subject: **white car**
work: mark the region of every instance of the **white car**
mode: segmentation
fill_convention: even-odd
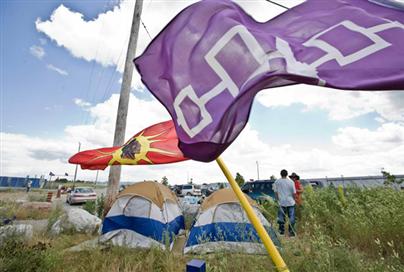
[[[87,187],[76,187],[75,189],[71,190],[69,194],[67,195],[66,202],[70,204],[70,205],[78,203],[84,203],[88,201],[94,201],[97,199],[97,195],[95,191],[91,188]]]
[[[181,194],[183,196],[201,196],[201,190],[199,186],[198,185],[190,184],[185,184],[187,185],[182,185]]]

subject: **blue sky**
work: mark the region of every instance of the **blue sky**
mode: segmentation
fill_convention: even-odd
[[[117,96],[111,95],[119,93],[123,57],[120,48],[125,48],[133,3],[112,1],[1,1],[1,136],[2,154],[0,175],[46,174],[50,171],[72,171],[73,167],[65,162],[77,147],[77,142],[82,141],[85,149],[111,145]],[[396,155],[404,150],[403,122],[404,116],[403,107],[396,101],[404,101],[404,96],[400,93],[385,92],[361,93],[334,91],[297,85],[283,89],[262,91],[255,101],[248,127],[239,141],[251,146],[251,155],[233,146],[227,153],[232,167],[241,171],[247,177],[254,177],[254,161],[259,160],[266,169],[260,170],[266,175],[277,174],[282,164],[310,176],[354,175],[377,174],[381,167],[403,173],[404,160],[386,156],[386,151]],[[134,76],[131,106],[140,105],[130,114],[133,121],[129,122],[127,135],[133,134],[143,127],[167,116],[162,108]],[[128,169],[122,177],[127,180],[157,179],[165,173],[173,179],[180,180],[184,178],[184,173],[192,171],[197,182],[222,178],[211,165],[195,170],[197,163],[186,163],[180,166],[161,166],[147,169],[140,174],[135,169]],[[155,36],[174,15],[189,3],[185,1],[157,2],[145,1],[143,19],[151,35]],[[242,6],[259,20],[267,20],[283,11],[279,7],[273,6],[264,1],[258,2],[239,1]],[[140,31],[138,55],[150,40],[143,27]],[[241,152],[252,162],[245,166],[241,162],[230,158]],[[147,117],[136,111],[143,106],[146,111],[151,109],[154,113]],[[99,29],[99,33],[84,32],[90,24]],[[30,165],[19,166],[18,161],[28,157]],[[92,177],[94,173],[80,171],[83,178]],[[292,5],[302,1],[296,0],[290,2],[280,1]],[[360,162],[365,158],[380,162]],[[262,150],[251,142],[265,146]],[[391,144],[396,133],[399,137]],[[309,169],[322,169],[319,173]],[[15,155],[16,148],[22,155]],[[107,170],[100,177],[105,179]],[[315,165],[308,165],[311,159]],[[271,163],[276,159],[279,163]]]
[[[36,30],[35,23],[37,17],[47,19],[55,8],[62,4],[62,1],[45,1],[40,4],[32,1],[6,1],[1,8],[2,20],[1,29],[2,37],[2,72],[3,76],[2,85],[4,103],[2,109],[3,131],[17,133],[25,133],[29,135],[59,135],[67,124],[79,124],[85,120],[82,110],[74,104],[73,99],[79,96],[97,103],[102,98],[106,90],[110,92],[111,85],[116,91],[120,84],[116,79],[114,84],[110,84],[111,74],[116,70],[112,67],[106,68],[96,64],[72,57],[70,53],[64,49],[57,46],[47,37]],[[64,3],[81,12],[89,19],[103,11],[107,1],[92,1],[88,3],[81,1]],[[30,54],[30,48],[35,45],[40,46],[44,49],[45,55],[40,59]],[[68,75],[64,76],[46,67],[52,65],[66,71]],[[41,45],[41,40],[47,42]]]

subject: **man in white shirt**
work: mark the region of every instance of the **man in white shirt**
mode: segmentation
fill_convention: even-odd
[[[287,170],[283,170],[279,173],[281,174],[281,178],[275,181],[273,188],[277,199],[279,203],[278,217],[279,231],[282,236],[285,232],[285,220],[286,214],[289,218],[289,226],[288,228],[290,237],[294,237],[296,235],[294,226],[295,224],[295,199],[296,191],[295,186],[293,181],[287,178],[288,174]]]

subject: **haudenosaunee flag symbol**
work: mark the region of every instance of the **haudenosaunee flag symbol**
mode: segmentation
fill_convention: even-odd
[[[141,56],[134,60],[144,83],[168,110],[174,120],[179,140],[179,147],[187,157],[202,161],[210,161],[218,157],[235,139],[246,125],[254,96],[262,89],[302,83],[348,90],[404,90],[404,10],[390,8],[365,0],[309,0],[265,23],[258,23],[236,4],[230,1],[206,0],[189,6],[176,16],[152,42]]]
[[[76,164],[80,164],[82,169],[99,170],[103,170],[110,165],[135,165],[164,164],[177,162],[187,160],[181,151],[178,147],[178,140],[173,121],[169,120],[149,127],[138,133],[122,146],[83,151],[76,154],[69,159],[69,163]]]

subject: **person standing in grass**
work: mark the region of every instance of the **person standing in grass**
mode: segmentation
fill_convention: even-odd
[[[288,229],[290,238],[296,235],[294,224],[295,226],[295,203],[296,191],[295,186],[293,181],[287,178],[288,174],[287,170],[284,169],[280,172],[281,178],[275,181],[274,186],[274,191],[279,204],[278,217],[279,231],[280,235],[285,235],[285,220],[287,215],[289,218],[289,224]]]
[[[294,183],[295,188],[296,190],[296,194],[295,198],[296,206],[297,208],[301,206],[303,204],[302,195],[302,194],[304,190],[302,185],[300,181],[300,177],[295,173],[292,173],[289,177]]]
[[[302,185],[300,181],[300,175],[299,177],[296,173],[292,173],[289,177],[294,183],[296,191],[295,199],[296,205],[295,212],[297,221],[301,220],[302,216],[303,203],[302,194],[304,190]]]
[[[26,184],[26,192],[28,193],[30,190],[32,185],[32,181],[30,180],[28,180]]]

